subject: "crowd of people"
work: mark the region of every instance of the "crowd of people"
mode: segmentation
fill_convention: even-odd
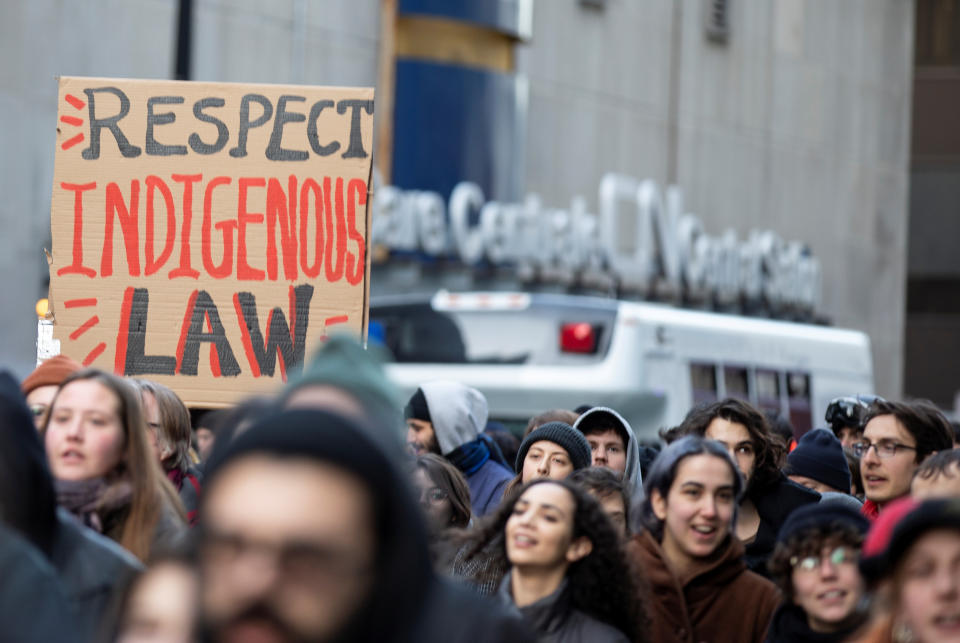
[[[483,393],[456,381],[425,381],[407,401],[399,397],[375,353],[346,337],[333,337],[278,394],[193,416],[175,393],[161,383],[88,369],[62,355],[48,360],[22,381],[0,372],[0,595],[3,641],[229,642],[627,642],[960,641],[960,458],[954,425],[930,403],[855,396],[833,400],[821,427],[796,436],[786,421],[733,398],[698,404],[676,427],[664,427],[657,442],[642,443],[618,411],[573,400],[569,409],[543,409],[518,436],[491,420]]]

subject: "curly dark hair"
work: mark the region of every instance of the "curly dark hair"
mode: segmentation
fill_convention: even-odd
[[[714,419],[719,418],[735,423],[741,424],[747,429],[754,447],[756,458],[752,474],[747,482],[746,496],[752,498],[758,490],[765,489],[779,480],[781,476],[779,465],[783,448],[778,438],[774,435],[764,414],[747,402],[732,397],[717,402],[701,404],[692,408],[679,426],[660,431],[660,437],[668,443],[687,435],[705,436],[706,430]]]
[[[879,399],[871,403],[861,421],[861,432],[865,429],[868,423],[875,418],[884,415],[892,415],[916,440],[915,463],[922,463],[930,453],[953,449],[953,432],[951,424],[933,403],[926,400],[917,400],[909,402],[893,402]]]
[[[569,607],[577,609],[622,631],[631,641],[644,642],[648,640],[647,614],[640,600],[640,588],[646,587],[642,574],[628,562],[621,543],[622,539],[598,502],[585,491],[565,480],[536,479],[518,488],[503,501],[497,512],[481,522],[477,529],[467,535],[466,561],[482,556],[488,559],[480,568],[480,577],[494,573],[501,576],[510,566],[506,549],[505,526],[520,497],[530,488],[539,484],[554,484],[562,487],[572,496],[575,505],[572,539],[586,537],[592,544],[591,552],[583,558],[571,564],[567,571]],[[471,580],[480,584],[501,578],[476,577]]]
[[[801,558],[812,555],[819,555],[825,546],[843,546],[855,549],[859,552],[862,547],[864,536],[857,528],[844,521],[834,521],[829,524],[802,529],[788,537],[785,542],[778,543],[767,564],[771,577],[783,593],[785,602],[790,603],[794,598],[791,558]]]

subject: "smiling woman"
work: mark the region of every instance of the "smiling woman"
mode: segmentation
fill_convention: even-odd
[[[778,592],[772,583],[747,570],[743,559],[744,547],[732,533],[743,482],[731,457],[721,444],[694,435],[674,441],[658,457],[645,481],[646,498],[642,508],[642,518],[646,529],[629,543],[628,551],[636,567],[646,570],[650,584],[649,602],[652,621],[651,640],[738,642],[764,640],[769,622],[778,602]]]
[[[543,641],[570,643],[616,643],[647,640],[645,613],[636,588],[639,582],[625,560],[618,533],[597,501],[580,489],[565,481],[538,479],[522,487],[502,504],[500,510],[474,534],[465,558],[489,557],[481,573],[502,575],[504,568],[508,570],[500,583],[499,595],[502,602],[522,616]],[[481,584],[486,578],[473,578]]]

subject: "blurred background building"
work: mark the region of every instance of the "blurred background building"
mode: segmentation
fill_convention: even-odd
[[[763,228],[807,245],[823,270],[820,314],[836,325],[868,331],[873,343],[876,386],[881,395],[920,394],[950,407],[960,382],[960,255],[951,248],[960,228],[952,210],[960,200],[960,136],[947,121],[960,105],[960,10],[953,0],[416,0],[14,0],[0,4],[0,119],[0,195],[2,289],[0,359],[24,374],[34,363],[35,301],[46,294],[46,266],[41,249],[49,246],[49,215],[56,119],[56,75],[80,75],[342,85],[377,85],[377,164],[383,184],[439,192],[445,200],[454,184],[467,179],[480,185],[488,199],[518,201],[535,192],[547,206],[566,207],[579,195],[595,212],[599,181],[609,171],[683,188],[685,210],[700,216],[709,234]]]

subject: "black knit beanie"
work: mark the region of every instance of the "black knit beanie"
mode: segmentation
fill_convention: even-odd
[[[404,415],[405,419],[412,419],[424,421],[432,423],[429,407],[425,396],[421,388],[418,388],[406,405],[404,411]]]
[[[592,460],[590,445],[582,433],[568,424],[561,422],[550,422],[540,426],[529,434],[523,441],[518,452],[515,467],[518,473],[522,472],[524,459],[531,445],[542,440],[553,442],[566,450],[575,470],[590,467]]]
[[[786,475],[798,475],[813,479],[844,493],[850,492],[851,478],[849,467],[840,442],[831,431],[824,429],[815,429],[802,436],[795,449],[787,456]]]

